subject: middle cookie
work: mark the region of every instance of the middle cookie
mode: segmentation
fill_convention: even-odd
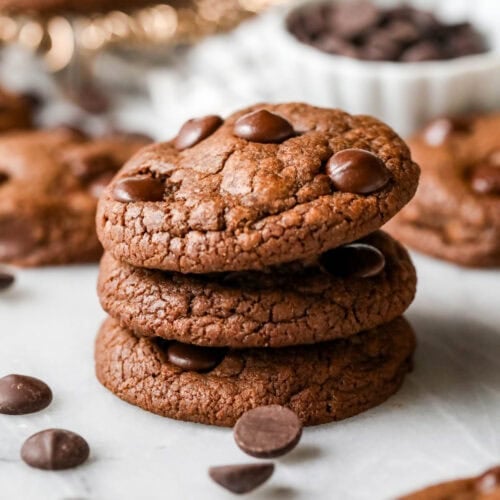
[[[98,291],[103,308],[124,326],[143,336],[160,337],[203,346],[226,346],[236,348],[261,347],[277,347],[318,342],[346,337],[388,322],[401,315],[413,300],[416,288],[416,273],[406,250],[388,235],[379,231],[355,243],[325,253],[317,259],[273,268],[266,272],[238,272],[207,275],[188,275],[136,268],[117,261],[109,254],[105,255],[101,263]]]

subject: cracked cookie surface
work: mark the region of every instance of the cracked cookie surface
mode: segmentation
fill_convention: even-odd
[[[123,400],[149,411],[171,418],[221,426],[232,426],[245,411],[261,405],[276,404],[287,406],[295,412],[305,425],[321,424],[350,417],[380,404],[399,389],[406,373],[411,369],[411,360],[415,345],[415,338],[410,325],[401,317],[387,324],[349,338],[316,345],[270,349],[228,350],[220,363],[208,373],[184,371],[168,361],[162,342],[136,336],[109,317],[102,327],[96,341],[95,352],[97,377],[102,384]]]
[[[299,103],[272,105],[257,105],[230,116],[216,131],[193,146],[182,150],[175,149],[175,141],[150,146],[137,155],[121,170],[119,175],[100,200],[97,219],[98,234],[104,247],[117,259],[135,266],[187,273],[200,273],[264,269],[269,266],[312,257],[337,246],[360,238],[377,229],[400,210],[413,196],[418,180],[419,168],[411,159],[407,146],[390,128],[371,117],[350,115],[339,110],[322,109]],[[388,182],[375,192],[363,195],[335,190],[326,171],[326,163],[339,151],[355,148],[374,153],[388,169]],[[253,142],[234,135],[235,123],[244,115],[263,108],[284,118],[292,125],[295,135],[276,143]],[[139,201],[124,203],[113,198],[113,189],[120,180],[136,176],[157,179],[165,184],[162,201]]]
[[[478,267],[500,267],[500,142],[498,134],[500,127],[500,113],[491,115],[470,117],[459,119],[440,119],[430,124],[409,141],[413,157],[421,165],[422,173],[418,190],[413,200],[386,226],[387,230],[404,243],[421,252],[465,266]]]
[[[99,277],[98,292],[103,308],[123,326],[143,336],[158,336],[187,343],[210,346],[251,347],[278,347],[287,345],[306,344],[346,337],[390,321],[403,313],[414,298],[416,286],[415,270],[405,249],[387,235],[379,231],[362,240],[378,248],[386,258],[383,272],[371,278],[335,277],[320,266],[317,259],[311,262],[285,265],[264,271],[252,271],[205,276],[199,275],[186,275],[137,268],[118,262],[108,253],[103,258]]]
[[[123,163],[141,147],[148,143],[144,140],[126,135],[118,135],[94,139],[90,139],[77,132],[65,128],[13,133],[0,137],[0,262],[24,266],[32,266],[97,261],[103,252],[95,231],[95,218],[97,197]]]

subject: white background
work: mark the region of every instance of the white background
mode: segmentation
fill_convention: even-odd
[[[0,416],[0,498],[7,500],[114,500],[217,499],[234,498],[207,479],[207,469],[210,465],[251,461],[234,444],[230,430],[174,421],[155,416],[122,402],[98,384],[93,374],[93,340],[103,316],[95,294],[96,266],[19,271],[16,287],[0,295],[0,373],[22,373],[40,377],[52,387],[55,397],[52,405],[45,411],[29,416]],[[301,443],[290,455],[278,460],[276,472],[271,481],[247,498],[256,499],[366,499],[374,500],[391,498],[433,481],[477,473],[500,460],[500,272],[461,270],[453,266],[419,256],[416,260],[420,280],[418,296],[408,315],[417,332],[419,342],[414,371],[408,378],[401,392],[380,407],[348,420],[305,430]],[[62,427],[81,433],[88,441],[92,450],[91,461],[76,470],[64,472],[47,472],[31,469],[19,460],[19,450],[25,438],[47,427]]]

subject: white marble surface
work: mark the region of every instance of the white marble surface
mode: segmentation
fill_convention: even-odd
[[[7,500],[113,500],[218,499],[232,498],[207,478],[207,466],[250,460],[234,445],[230,430],[177,422],[155,416],[121,402],[97,383],[93,373],[93,338],[103,316],[95,295],[96,267],[83,267],[19,271],[17,284],[13,289],[0,295],[0,375],[16,372],[38,376],[48,382],[54,391],[54,402],[46,411],[29,416],[0,416],[0,498]],[[258,499],[367,499],[374,500],[391,498],[429,482],[478,472],[500,460],[500,272],[464,270],[422,257],[416,257],[420,280],[418,297],[408,314],[417,331],[419,344],[415,367],[400,393],[378,408],[343,422],[307,429],[298,448],[288,456],[277,461],[277,470],[271,481],[247,498]],[[37,431],[54,426],[76,430],[88,439],[92,450],[91,461],[76,470],[56,473],[32,470],[19,460],[19,450],[25,438]]]

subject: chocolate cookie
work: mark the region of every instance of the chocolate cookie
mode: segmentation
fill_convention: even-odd
[[[387,227],[397,238],[419,251],[466,266],[481,267],[500,265],[500,139],[498,133],[500,129],[500,113],[490,115],[460,118],[444,118],[436,120],[410,140],[412,154],[422,167],[421,181],[415,198]]]
[[[273,105],[258,105],[236,113],[223,122],[219,117],[212,116],[187,122],[175,140],[147,148],[126,165],[99,202],[97,221],[98,233],[104,247],[117,259],[135,266],[187,273],[201,273],[265,269],[269,266],[312,257],[337,246],[358,239],[378,228],[400,210],[414,195],[420,169],[412,162],[407,146],[390,128],[373,118],[365,116],[352,116],[339,110],[323,109],[297,103]]]
[[[483,474],[477,477],[455,480],[432,486],[418,492],[403,497],[399,500],[500,500],[500,467],[496,467],[487,471]]]
[[[87,0],[83,1],[75,0],[0,0],[0,11],[4,13],[25,15],[28,13],[39,15],[50,15],[67,12],[75,13],[88,14],[95,12],[104,12],[119,9],[129,9],[143,7],[150,5],[161,3],[157,0]]]
[[[146,144],[146,140],[120,135],[97,139],[90,139],[72,130],[60,129],[9,134],[0,139],[0,262],[26,266],[95,261],[101,256],[102,250],[95,233],[95,214],[98,196],[114,174],[127,159],[142,146]]]
[[[0,132],[5,132],[15,130],[32,128],[32,105],[30,101],[27,97],[10,92],[0,87]]]
[[[160,339],[141,338],[122,328],[114,319],[108,319],[101,329],[96,342],[96,374],[102,384],[126,401],[158,414],[177,419],[223,426],[232,426],[245,411],[261,405],[278,404],[286,406],[293,410],[305,425],[314,425],[347,418],[380,404],[397,391],[410,368],[415,341],[411,327],[402,317],[387,324],[346,339],[316,345],[273,349],[222,350],[211,348],[198,348],[197,358],[188,352],[193,348],[184,344],[171,344]]]
[[[338,277],[322,266],[329,259],[338,263],[338,251],[310,261],[284,265],[265,271],[252,271],[228,273],[217,275],[187,275],[135,268],[117,261],[107,253],[101,263],[98,291],[103,308],[123,326],[145,336],[156,336],[205,346],[258,347],[275,347],[318,342],[351,335],[387,322],[401,315],[413,300],[416,286],[415,271],[407,253],[397,242],[382,232],[376,232],[359,242],[381,251],[385,264],[378,274],[365,278],[356,276],[357,270],[361,268],[362,260],[358,258],[350,270],[346,265]]]

